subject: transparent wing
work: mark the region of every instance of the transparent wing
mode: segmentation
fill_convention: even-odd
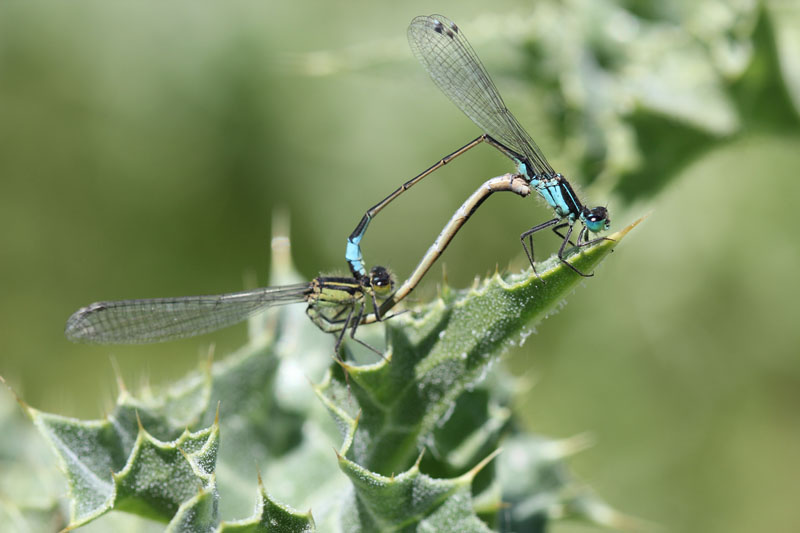
[[[408,39],[412,50],[441,91],[477,125],[486,133],[516,153],[526,158],[537,176],[554,174],[553,170],[536,144],[506,107],[502,98],[478,57],[457,25],[442,15],[417,16],[408,27]]]
[[[169,298],[141,299],[94,303],[75,312],[67,321],[65,335],[70,341],[105,344],[132,344],[160,342],[199,335],[235,324],[268,307],[272,306],[305,301],[311,291],[309,283],[265,288],[218,295]]]

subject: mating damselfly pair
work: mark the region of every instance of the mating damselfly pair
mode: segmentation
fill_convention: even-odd
[[[564,176],[554,171],[538,147],[507,108],[490,77],[458,26],[442,15],[415,17],[408,29],[409,42],[413,51],[442,92],[483,131],[482,135],[442,159],[399,187],[383,200],[367,210],[347,241],[346,259],[353,278],[318,277],[307,283],[278,287],[271,287],[220,295],[99,302],[79,310],[68,319],[66,335],[72,341],[107,343],[135,343],[158,342],[202,334],[237,323],[269,307],[305,301],[310,319],[324,332],[338,332],[335,348],[336,355],[347,330],[353,339],[376,351],[355,337],[358,326],[388,318],[387,312],[412,291],[462,226],[488,196],[498,191],[509,191],[524,197],[535,191],[554,209],[555,217],[522,233],[519,239],[536,276],[532,238],[534,233],[550,228],[563,240],[557,254],[560,261],[582,276],[588,276],[567,261],[564,253],[576,222],[583,224],[574,246],[581,248],[603,239],[589,239],[588,234],[608,229],[610,221],[606,207],[588,208],[582,204]],[[517,173],[490,179],[473,193],[450,220],[409,278],[395,292],[393,278],[384,267],[373,267],[368,273],[362,257],[361,242],[372,219],[402,193],[444,165],[482,142],[494,147],[515,162]]]

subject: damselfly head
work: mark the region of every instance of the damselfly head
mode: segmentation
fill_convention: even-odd
[[[370,270],[369,277],[369,285],[377,297],[387,297],[394,288],[394,281],[393,276],[389,270],[381,266],[375,266]]]
[[[605,206],[598,206],[592,209],[584,208],[582,215],[583,222],[591,232],[596,233],[610,228],[610,217]]]

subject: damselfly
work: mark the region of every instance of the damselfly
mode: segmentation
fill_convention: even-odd
[[[361,259],[359,243],[371,218],[400,193],[453,158],[481,142],[490,140],[489,135],[484,135],[441,161],[400,188],[368,212],[348,242],[348,259],[354,274],[353,278],[318,277],[307,283],[278,287],[270,287],[220,295],[130,300],[94,303],[75,312],[68,320],[65,333],[69,340],[77,342],[134,344],[168,341],[203,334],[235,324],[269,307],[292,303],[307,302],[307,315],[322,331],[338,333],[335,349],[337,354],[346,330],[356,341],[377,352],[374,348],[355,337],[358,325],[382,320],[384,314],[412,291],[445,249],[460,228],[488,196],[499,191],[511,191],[523,197],[529,195],[532,186],[541,192],[541,187],[525,173],[525,179],[510,174],[489,180],[473,193],[450,220],[412,274],[395,293],[391,292],[394,284],[391,276],[384,267],[374,267],[368,275]],[[371,301],[374,313],[365,316],[368,297]],[[510,155],[500,143],[494,141],[494,145]],[[349,258],[353,249],[358,261]],[[410,34],[418,17],[409,30]],[[382,306],[377,300],[385,300]]]
[[[591,276],[578,270],[565,259],[564,252],[572,234],[575,222],[580,221],[583,226],[578,234],[577,247],[586,247],[604,238],[588,240],[588,232],[597,233],[610,227],[610,216],[604,206],[589,208],[583,205],[564,176],[554,171],[536,144],[508,109],[484,67],[458,26],[443,15],[417,16],[409,26],[408,37],[411,48],[440,90],[485,133],[442,159],[398,188],[383,200],[367,211],[347,241],[346,259],[355,278],[366,275],[360,244],[370,222],[383,208],[405,191],[433,172],[477,145],[486,142],[516,162],[518,170],[555,211],[555,217],[522,233],[519,238],[534,271],[533,234],[549,227],[563,240],[558,251],[558,259],[582,276]],[[566,234],[560,233],[566,227]]]
[[[75,312],[67,321],[65,335],[70,341],[106,344],[131,344],[164,342],[203,334],[236,324],[270,307],[287,304],[306,302],[308,306],[306,312],[312,322],[325,332],[338,332],[334,353],[338,354],[346,331],[350,331],[351,338],[382,356],[379,351],[354,336],[366,313],[368,300],[372,303],[374,320],[382,320],[378,301],[388,297],[394,286],[393,276],[382,266],[372,267],[370,274],[359,279],[343,277],[318,277],[309,282],[283,286],[262,288],[218,295],[126,300],[94,303]]]
[[[351,338],[382,356],[379,351],[354,336],[358,326],[391,317],[385,314],[413,290],[449,244],[456,233],[486,199],[495,192],[509,191],[524,197],[530,194],[531,187],[523,177],[507,174],[487,181],[472,194],[456,212],[424,256],[410,277],[393,294],[394,280],[385,267],[374,266],[368,275],[359,278],[333,277],[319,277],[307,283],[256,289],[219,295],[127,300],[94,303],[77,311],[68,319],[65,334],[70,341],[104,344],[131,344],[164,342],[203,334],[236,324],[255,314],[273,306],[304,302],[308,304],[306,312],[312,322],[325,332],[338,333],[334,352],[338,354],[345,332],[349,330]],[[372,303],[373,313],[365,316],[368,300]]]

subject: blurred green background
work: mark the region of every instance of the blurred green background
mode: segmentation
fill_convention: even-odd
[[[226,292],[267,283],[272,214],[287,209],[296,266],[310,279],[322,272],[345,272],[344,242],[364,211],[399,184],[479,133],[438,91],[407,50],[405,30],[413,15],[443,12],[464,27],[509,104],[558,169],[591,186],[583,189],[589,203],[608,201],[615,230],[648,212],[652,213],[554,317],[509,358],[516,373],[530,375],[537,383],[517,405],[531,429],[560,438],[590,430],[598,444],[572,462],[578,474],[615,508],[680,531],[795,531],[800,519],[795,492],[800,474],[800,333],[797,310],[800,248],[791,214],[800,195],[800,133],[791,83],[800,84],[796,17],[775,15],[789,3],[776,2],[759,20],[762,41],[754,40],[755,72],[740,76],[717,72],[732,100],[715,112],[660,122],[633,105],[613,110],[621,138],[638,133],[638,155],[625,159],[611,141],[595,160],[607,163],[601,177],[591,173],[592,135],[578,136],[582,114],[565,112],[561,123],[546,120],[553,90],[569,94],[569,79],[528,80],[547,59],[528,39],[550,33],[567,41],[575,27],[525,27],[533,6],[524,2],[340,3],[302,1],[218,4],[5,3],[0,15],[0,374],[33,407],[68,415],[100,418],[116,393],[110,355],[131,389],[145,381],[160,384],[182,375],[215,343],[220,358],[245,339],[244,326],[196,339],[154,346],[102,347],[69,344],[62,335],[65,319],[77,308],[97,300]],[[485,179],[511,170],[506,159],[486,147],[474,150],[405,195],[373,223],[364,244],[367,263],[388,265],[403,279],[462,200]],[[517,235],[550,215],[539,201],[501,195],[488,201],[444,255],[449,283],[460,288],[499,266],[516,270],[525,266]],[[629,11],[679,33],[690,3],[633,2]],[[437,265],[415,298],[433,295],[441,276]],[[706,2],[693,20],[706,21],[727,3]],[[648,62],[647,49],[630,43],[619,48]],[[561,3],[562,13],[579,15],[588,3]],[[567,523],[554,526],[555,533],[586,531],[589,527]],[[579,38],[591,41],[605,20],[588,30]],[[611,48],[603,65],[614,64],[620,51]],[[609,89],[600,85],[588,95],[607,95]],[[659,86],[644,90],[657,101]],[[569,157],[577,143],[582,160]],[[676,65],[689,79],[692,68]]]

